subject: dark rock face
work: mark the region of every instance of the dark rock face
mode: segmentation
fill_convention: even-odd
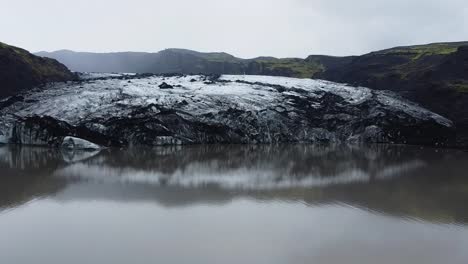
[[[25,95],[25,100],[0,110],[1,114],[9,117],[1,130],[6,135],[11,128],[10,142],[20,144],[48,145],[57,146],[69,135],[105,146],[153,145],[170,145],[212,143],[233,143],[248,144],[292,142],[311,143],[363,142],[450,145],[454,137],[454,128],[449,120],[402,99],[391,93],[375,91],[365,88],[356,88],[323,81],[261,76],[226,76],[134,76],[130,83],[115,77],[85,80],[79,83],[50,85],[46,90]],[[155,89],[163,80],[173,84],[173,89]],[[206,80],[212,84],[205,84]]]
[[[12,97],[8,97],[2,100],[0,100],[0,109],[7,107],[17,102],[25,100],[24,99],[24,97],[20,96],[10,96]]]
[[[76,79],[76,76],[72,73],[63,65],[53,59],[39,57],[31,54],[25,50],[0,43],[0,98],[8,97],[16,94],[23,90],[30,89],[37,86],[50,82],[66,81]]]
[[[19,120],[13,128],[11,142],[16,144],[20,144],[27,143],[25,144],[43,145],[58,146],[63,139],[63,138],[72,133],[73,127],[65,122],[56,120],[56,119],[48,117],[43,118],[39,117],[30,117],[23,120]]]
[[[46,117],[32,116],[24,119],[17,120],[12,130],[12,136],[10,141],[15,144],[36,145],[40,146],[42,145],[56,147],[60,147],[64,139],[69,136],[78,136],[85,139],[91,140],[98,144],[113,146],[122,146],[121,142],[117,141],[111,136],[106,136],[82,126],[73,126],[63,121],[61,121],[51,117]]]

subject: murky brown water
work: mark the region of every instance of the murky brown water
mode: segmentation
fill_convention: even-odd
[[[254,263],[383,264],[408,263],[415,264],[468,264],[468,154],[460,151],[401,146],[327,147],[287,145],[281,146],[202,146],[123,150],[106,150],[99,153],[66,153],[52,149],[0,147],[0,263],[22,264],[27,263],[70,264],[95,263]]]

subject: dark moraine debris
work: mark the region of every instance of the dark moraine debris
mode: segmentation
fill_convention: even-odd
[[[0,109],[0,114],[7,117],[0,124],[0,133],[12,143],[59,146],[65,137],[70,136],[80,138],[104,146],[153,145],[169,145],[215,143],[259,144],[288,142],[307,143],[340,143],[347,142],[420,144],[431,145],[451,145],[456,131],[450,120],[427,110],[390,92],[358,88],[330,82],[316,80],[261,76],[242,76],[224,75],[220,76],[153,76],[133,78],[130,84],[121,82],[113,76],[108,78],[100,77],[99,82],[89,78],[80,83],[52,84],[39,91],[24,95],[25,99]],[[156,83],[171,83],[172,90],[154,89]]]
[[[64,121],[61,121],[55,118],[47,116],[32,116],[17,120],[13,127],[10,142],[15,144],[30,145],[46,145],[56,147],[60,147],[66,137],[74,136],[80,138],[91,141],[97,144],[105,146],[121,146],[125,143],[120,141],[109,135],[104,135],[96,131],[94,131],[83,126],[73,126]]]
[[[165,89],[172,89],[173,87],[174,86],[170,85],[165,82],[164,82],[158,86],[160,87],[158,88]]]
[[[0,100],[0,109],[7,107],[17,102],[24,100],[24,98],[25,97],[16,95],[14,96],[8,97],[4,99]]]

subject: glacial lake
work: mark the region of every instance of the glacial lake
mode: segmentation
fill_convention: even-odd
[[[464,264],[468,263],[468,153],[462,151],[408,146],[373,145],[369,146],[324,146],[292,145],[228,146],[202,146],[144,148],[120,150],[110,149],[97,152],[66,152],[54,149],[6,146],[0,147],[0,263],[18,264],[41,263],[53,264],[186,263],[254,263],[381,264]]]

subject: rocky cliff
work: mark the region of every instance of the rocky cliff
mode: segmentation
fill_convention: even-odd
[[[64,65],[53,59],[39,57],[31,54],[25,50],[5,44],[0,42],[0,98],[14,95],[23,90],[28,89],[50,82],[55,82],[72,80],[77,77],[67,69]]]

